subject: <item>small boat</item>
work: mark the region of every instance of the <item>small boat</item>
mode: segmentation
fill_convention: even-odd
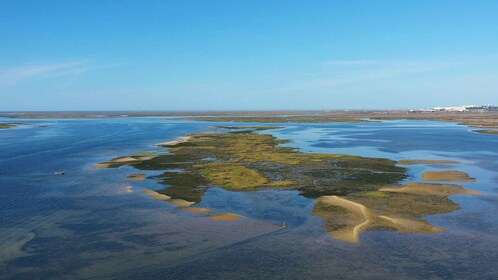
[[[283,229],[287,228],[287,226],[285,222],[284,222],[282,226]]]
[[[63,175],[66,173],[63,171],[58,171],[54,172],[54,175]]]

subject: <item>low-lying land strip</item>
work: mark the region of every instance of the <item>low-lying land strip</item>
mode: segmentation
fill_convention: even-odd
[[[326,111],[290,111],[285,111],[187,111],[183,112],[153,111],[91,112],[1,112],[0,117],[15,118],[115,118],[138,117],[162,117],[191,120],[204,121],[226,122],[287,123],[315,123],[338,122],[361,122],[379,120],[397,120],[401,119],[416,120],[433,120],[454,122],[480,128],[498,128],[498,112],[431,112],[400,110],[348,110]],[[478,130],[475,132],[490,133],[495,134],[494,130]]]
[[[467,173],[461,171],[453,170],[445,170],[441,171],[429,171],[422,174],[423,179],[427,181],[438,181],[459,182],[474,182],[475,180],[476,179],[470,177]]]

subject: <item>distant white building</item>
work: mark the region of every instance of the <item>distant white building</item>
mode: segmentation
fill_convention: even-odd
[[[498,111],[498,106],[486,105],[463,105],[465,106],[447,107],[436,107],[432,109],[427,109],[411,110],[409,111],[428,112],[480,112],[487,112]]]

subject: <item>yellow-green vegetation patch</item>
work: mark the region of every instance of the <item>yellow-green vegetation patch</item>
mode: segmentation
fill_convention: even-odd
[[[263,186],[269,183],[269,180],[261,175],[258,171],[248,168],[241,164],[220,162],[218,163],[211,163],[195,165],[194,167],[198,169],[202,175],[214,184],[226,187],[227,189],[236,190],[241,190],[252,189]]]
[[[380,197],[385,198],[383,197],[387,197],[390,195],[387,192],[383,191],[371,191],[362,193],[364,196],[371,197]]]
[[[152,151],[143,151],[139,152],[136,152],[135,155],[154,155],[158,152]]]

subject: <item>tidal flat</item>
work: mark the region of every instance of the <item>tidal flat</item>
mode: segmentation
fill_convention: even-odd
[[[174,119],[129,118],[71,119],[18,119],[29,124],[25,129],[8,129],[0,132],[0,212],[2,219],[0,243],[0,267],[3,279],[167,279],[294,278],[379,279],[493,279],[497,275],[498,227],[498,203],[496,187],[498,146],[492,135],[474,133],[467,127],[449,122],[397,120],[369,122],[293,123],[243,123],[192,121]],[[422,174],[449,170],[461,172],[476,180],[463,182],[425,181]],[[62,169],[64,176],[53,175]]]

